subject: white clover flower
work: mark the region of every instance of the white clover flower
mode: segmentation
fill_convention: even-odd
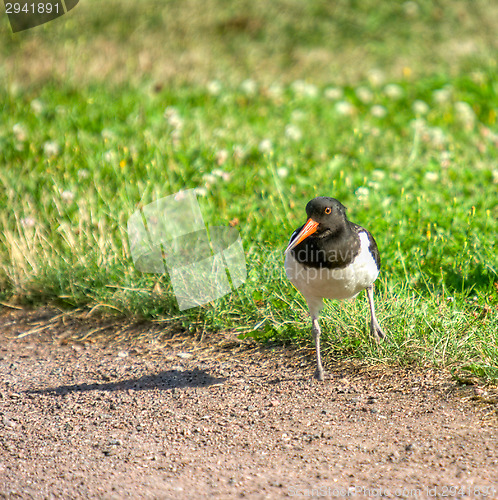
[[[285,131],[285,136],[289,138],[290,140],[294,141],[298,141],[302,139],[302,132],[298,126],[290,124],[286,126]]]
[[[412,107],[414,112],[419,115],[423,115],[427,114],[430,108],[429,107],[427,103],[421,100],[415,100]]]
[[[212,175],[218,177],[222,178],[224,181],[228,181],[230,178],[230,173],[227,172],[220,169],[215,169],[212,171]]]
[[[203,179],[205,183],[208,187],[216,182],[216,176],[212,173],[206,173],[203,175]]]
[[[427,133],[429,141],[435,146],[438,147],[443,147],[447,142],[446,134],[444,132],[440,127],[433,127],[427,129]]]
[[[246,152],[244,148],[240,145],[235,145],[233,148],[233,155],[236,160],[241,160],[245,158]]]
[[[450,166],[451,162],[451,153],[448,151],[443,151],[441,154],[440,159],[440,163],[443,168],[447,168]]]
[[[227,161],[229,154],[227,150],[226,149],[222,149],[218,151],[217,151],[215,156],[217,164],[221,166],[222,165]]]
[[[340,101],[336,103],[335,108],[336,112],[341,115],[350,115],[354,114],[355,110],[355,108],[352,104],[347,101]]]
[[[195,194],[199,196],[206,197],[208,193],[207,189],[203,187],[199,187],[195,188]]]
[[[380,181],[384,179],[386,174],[385,171],[379,169],[375,169],[377,170],[372,171],[372,178],[378,181]]]
[[[363,201],[369,198],[370,190],[366,187],[360,187],[356,189],[355,194],[357,196],[358,200]]]
[[[27,134],[25,129],[20,123],[16,123],[15,125],[14,123],[13,129],[12,129],[15,136],[18,141],[23,142],[27,139]]]
[[[446,87],[445,88],[439,89],[434,91],[432,95],[434,101],[439,104],[443,104],[448,102],[450,101],[452,92],[450,88]]]
[[[101,135],[104,140],[111,140],[115,138],[115,134],[111,129],[105,128],[101,131]]]
[[[385,79],[385,75],[383,71],[378,68],[374,68],[368,71],[368,79],[372,86],[377,87],[379,87],[384,83]]]
[[[294,121],[300,121],[304,120],[307,116],[306,112],[302,111],[304,110],[296,109],[298,110],[294,110],[291,114],[291,120]]]
[[[270,86],[267,90],[268,95],[273,98],[280,98],[283,94],[283,89],[281,85],[277,83],[274,83],[270,85]]]
[[[355,93],[358,98],[362,103],[366,104],[372,102],[374,96],[371,90],[366,87],[358,87],[355,91]]]
[[[104,160],[109,163],[115,162],[117,159],[117,155],[115,151],[108,151],[104,153]]]
[[[271,140],[269,139],[264,139],[259,143],[259,147],[258,148],[261,153],[269,153],[273,151],[273,145]]]
[[[36,220],[32,217],[28,217],[30,216],[23,218],[20,220],[21,226],[23,226],[25,228],[33,228],[36,224]]]
[[[342,88],[336,87],[330,87],[325,90],[324,95],[327,99],[333,100],[337,100],[342,98],[344,94],[344,92]]]
[[[252,96],[256,94],[257,92],[257,85],[255,81],[251,79],[245,79],[241,84],[241,88],[243,92],[247,95]]]
[[[69,190],[64,190],[61,194],[61,198],[67,203],[71,203],[74,199],[75,196],[73,192]]]
[[[370,111],[373,116],[377,118],[382,118],[386,116],[387,114],[387,110],[384,106],[380,105],[373,105]]]
[[[399,85],[395,84],[389,84],[384,87],[384,92],[387,97],[393,100],[398,100],[402,98],[404,94],[403,88]]]
[[[291,84],[291,88],[294,93],[299,96],[304,97],[313,98],[318,95],[318,89],[315,85],[307,83],[303,80],[296,80]]]
[[[184,121],[183,120],[176,108],[172,107],[167,107],[164,113],[164,116],[171,127],[176,130],[181,130],[183,126]]]
[[[422,118],[418,118],[416,119],[415,119],[410,122],[410,126],[416,131],[414,132],[420,133],[426,130],[427,126],[426,121]]]
[[[311,84],[309,84],[305,87],[305,91],[304,93],[305,97],[313,98],[317,97],[319,93],[318,89],[315,85]]]
[[[58,143],[54,141],[46,141],[43,146],[44,154],[47,156],[51,157],[56,156],[59,154],[60,150]]]
[[[174,115],[178,115],[179,113],[176,107],[172,106],[168,106],[167,108],[166,106],[163,116],[167,119]]]
[[[38,99],[33,99],[30,104],[31,108],[35,114],[39,114],[43,112],[44,108],[44,104]]]
[[[209,94],[216,96],[220,94],[222,90],[222,84],[217,80],[212,80],[214,81],[210,81],[207,85],[207,90]]]
[[[86,169],[79,169],[77,173],[78,177],[81,179],[85,179],[89,177],[89,171]]]
[[[181,134],[181,129],[179,128],[177,128],[173,130],[171,134],[172,143],[174,146],[178,146],[180,144]]]
[[[294,93],[300,95],[301,95],[304,93],[304,89],[306,85],[306,82],[302,80],[296,80],[291,84],[291,88]]]
[[[281,167],[277,169],[277,175],[281,178],[285,178],[287,177],[289,172],[287,167]]]
[[[460,121],[466,125],[473,125],[476,119],[476,116],[470,104],[466,102],[460,101],[455,103],[455,111],[457,116]]]
[[[437,182],[439,179],[439,174],[435,172],[426,172],[425,176],[423,177],[429,182]]]

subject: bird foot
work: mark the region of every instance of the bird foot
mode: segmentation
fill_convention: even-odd
[[[385,333],[380,326],[377,321],[372,321],[371,326],[371,333],[374,338],[378,343],[386,338],[386,334]]]
[[[324,381],[325,375],[323,368],[321,369],[317,368],[314,373],[314,378],[319,381]]]

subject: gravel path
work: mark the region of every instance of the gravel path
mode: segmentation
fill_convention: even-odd
[[[96,320],[44,310],[27,312],[4,309],[0,314],[0,497],[5,498],[275,498],[286,497],[309,498],[376,498],[382,494],[386,498],[498,498],[498,416],[496,399],[483,397],[486,389],[459,385],[444,372],[367,367],[356,363],[328,364],[330,378],[322,384],[309,378],[314,368],[312,349],[299,352],[282,347],[267,348],[231,340],[227,334],[196,339],[187,334],[168,332],[164,325]]]

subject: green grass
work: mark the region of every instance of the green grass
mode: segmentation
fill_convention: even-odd
[[[48,302],[71,308],[84,307],[169,321],[197,330],[225,329],[262,340],[312,345],[306,304],[283,275],[283,252],[292,230],[305,221],[305,202],[317,195],[335,196],[348,207],[350,219],[371,229],[382,251],[383,267],[376,291],[378,316],[391,341],[376,347],[367,333],[368,306],[364,297],[345,303],[328,303],[322,315],[325,351],[330,358],[362,358],[369,362],[435,365],[493,380],[498,380],[498,261],[495,247],[498,213],[498,86],[496,82],[496,6],[490,2],[394,2],[258,2],[210,0],[204,3],[111,1],[102,6],[87,0],[63,18],[23,34],[9,35],[6,17],[0,21],[0,34],[5,40],[0,49],[0,301],[36,305]],[[225,225],[237,218],[249,268],[246,283],[232,294],[207,305],[180,313],[167,275],[146,275],[134,268],[127,241],[127,220],[138,207],[186,188],[200,188],[199,199],[207,225]]]
[[[2,185],[0,229],[0,278],[2,299],[36,304],[51,301],[70,307],[99,306],[151,318],[168,318],[199,329],[228,329],[263,340],[311,342],[305,301],[286,280],[282,269],[283,251],[291,231],[305,220],[304,204],[315,195],[332,195],[348,206],[350,219],[368,227],[377,238],[383,257],[383,269],[377,292],[378,314],[392,341],[378,348],[369,339],[366,327],[367,305],[363,298],[346,304],[329,303],[323,314],[325,350],[332,357],[358,357],[380,362],[429,363],[448,366],[467,366],[475,372],[496,379],[498,366],[497,259],[494,247],[497,229],[496,112],[498,101],[493,74],[481,72],[479,78],[463,77],[448,80],[444,76],[421,79],[415,84],[399,81],[400,99],[388,98],[384,87],[344,87],[340,101],[354,105],[351,115],[340,114],[340,107],[324,88],[311,89],[295,83],[275,95],[262,86],[252,95],[239,88],[222,87],[215,96],[203,87],[184,86],[153,93],[143,89],[97,85],[84,89],[45,87],[36,92],[2,93],[0,140]],[[138,273],[129,255],[126,227],[128,218],[137,207],[182,189],[204,187],[200,200],[207,225],[225,225],[236,217],[247,257],[248,275],[245,285],[221,300],[180,314],[166,276]],[[412,108],[416,100],[427,102],[427,112],[422,118]],[[385,117],[373,117],[371,107],[382,105]],[[272,151],[260,151],[263,140],[271,141]],[[438,104],[436,99],[442,87],[448,100]],[[366,104],[358,97],[367,88],[371,93]],[[175,133],[179,116],[183,126]]]
[[[473,71],[483,65],[496,65],[498,5],[490,0],[437,0],[381,2],[377,0],[349,1],[243,0],[139,0],[84,0],[67,15],[41,27],[12,36],[6,16],[0,17],[0,80],[12,78],[22,86],[31,81],[44,82],[53,78],[78,85],[92,81],[141,83],[148,79],[160,84],[192,82],[201,83],[217,78],[235,84],[249,77],[267,84],[276,81],[287,83],[305,77],[316,83],[327,84],[332,80],[341,84],[352,83],[368,76],[372,68],[381,68],[389,79],[401,77],[404,71],[410,71],[416,77],[442,72],[452,75]]]

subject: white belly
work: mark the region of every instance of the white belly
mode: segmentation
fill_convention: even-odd
[[[323,298],[334,299],[347,299],[355,297],[359,292],[372,284],[378,276],[379,272],[376,264],[369,250],[369,241],[366,233],[360,232],[360,252],[351,264],[341,269],[307,268],[297,261],[290,252],[286,255],[285,264],[286,275],[291,282],[305,297],[309,304]]]

